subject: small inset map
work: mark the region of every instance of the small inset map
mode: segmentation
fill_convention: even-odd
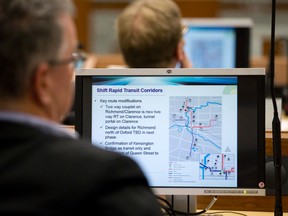
[[[206,180],[225,179],[225,180],[230,179],[234,179],[235,166],[234,155],[232,154],[201,154],[200,157],[200,179]]]

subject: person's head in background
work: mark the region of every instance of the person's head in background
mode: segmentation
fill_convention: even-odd
[[[52,121],[59,122],[65,116],[73,101],[74,93],[74,75],[73,64],[76,58],[71,55],[76,51],[78,43],[75,26],[73,21],[74,11],[74,6],[70,0],[0,0],[0,111],[9,111],[22,112]]]
[[[183,35],[183,27],[181,24],[181,13],[179,7],[171,0],[137,0],[131,3],[120,15],[117,19],[116,24],[116,28],[118,36],[119,45],[125,61],[128,66],[132,68],[156,68],[175,67],[177,63],[181,65],[181,67],[191,67],[191,64],[187,58],[183,49],[184,44]]]

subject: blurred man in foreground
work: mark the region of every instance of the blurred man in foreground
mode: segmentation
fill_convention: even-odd
[[[68,0],[0,0],[0,192],[0,215],[112,215],[138,215],[157,216],[161,215],[157,201],[149,188],[145,177],[134,161],[119,154],[102,150],[94,147],[89,143],[82,141],[59,129],[58,124],[66,115],[72,103],[74,94],[74,79],[73,66],[83,59],[77,51],[78,42],[75,27],[73,21],[74,5]]]

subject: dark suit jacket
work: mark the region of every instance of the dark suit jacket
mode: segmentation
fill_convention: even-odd
[[[142,172],[133,160],[119,154],[102,150],[92,146],[89,142],[82,141],[67,137],[62,137],[53,135],[34,127],[18,123],[6,122],[2,120],[0,123],[0,215],[51,215],[55,216],[60,215],[107,215],[120,216],[124,215],[131,216],[156,216],[161,215],[157,201],[149,188],[146,180]]]

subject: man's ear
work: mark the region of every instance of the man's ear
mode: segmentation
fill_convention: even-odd
[[[190,68],[192,67],[192,63],[191,62],[188,58],[184,50],[184,47],[185,43],[183,37],[179,42],[176,49],[176,57],[177,61],[181,64],[181,68]]]
[[[32,89],[34,99],[42,106],[46,106],[51,103],[50,89],[52,86],[51,72],[49,70],[49,65],[46,63],[42,63],[38,65],[36,69],[35,69],[33,82],[31,87]]]
[[[177,61],[182,62],[183,58],[184,60],[184,54],[185,56],[184,51],[184,40],[182,39],[181,38],[177,46],[176,51],[176,57]]]

